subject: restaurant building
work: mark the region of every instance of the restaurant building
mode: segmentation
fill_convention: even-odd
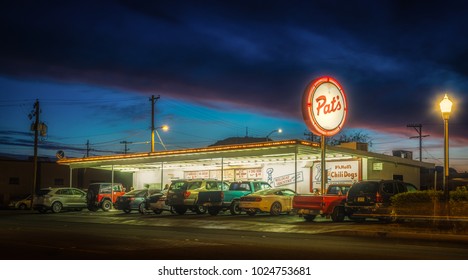
[[[131,188],[140,189],[147,187],[160,189],[175,179],[206,179],[210,178],[227,181],[250,180],[261,180],[269,182],[273,187],[287,187],[301,194],[312,193],[316,189],[320,189],[321,175],[321,149],[319,143],[302,140],[286,140],[278,141],[212,146],[208,147],[116,155],[98,156],[83,158],[64,158],[57,161],[58,164],[69,166],[69,186],[77,186],[79,170],[86,169],[95,169],[108,170],[111,174],[110,181],[118,182],[115,176],[116,172],[130,174],[132,184]],[[367,143],[347,143],[340,146],[327,146],[326,155],[327,183],[352,183],[360,180],[381,179],[396,179],[408,182],[417,186],[421,186],[421,169],[434,169],[434,164],[417,161],[405,157],[384,155],[367,151]]]

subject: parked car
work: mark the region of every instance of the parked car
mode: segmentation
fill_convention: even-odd
[[[271,189],[266,189],[255,192],[247,195],[240,198],[239,207],[242,211],[246,211],[248,215],[252,216],[259,212],[269,212],[271,216],[276,216],[283,212],[288,213],[292,211],[292,202],[293,198],[296,194],[295,192],[287,188],[275,188]]]
[[[144,211],[145,203],[145,201],[148,196],[153,191],[146,189],[141,189],[139,190],[133,190],[121,196],[117,197],[116,201],[114,204],[114,208],[121,210],[126,213],[130,213],[133,210],[137,210],[141,212]]]
[[[29,195],[28,196],[20,200],[15,202],[14,204],[14,208],[17,209],[23,210],[28,209],[31,207],[31,203],[32,197],[33,196]]]
[[[33,199],[33,209],[38,211],[44,213],[50,210],[54,213],[60,212],[64,209],[68,209],[75,210],[79,211],[87,207],[86,196],[86,192],[76,188],[50,188],[39,190]]]
[[[230,188],[216,191],[212,191],[200,192],[198,198],[198,205],[201,205],[207,208],[208,213],[213,216],[218,214],[221,211],[225,211],[229,209],[232,215],[236,215],[241,214],[241,210],[239,207],[240,198],[244,196],[260,190],[269,189],[272,187],[266,182],[262,181],[241,181],[230,183],[229,187]]]
[[[205,206],[197,204],[199,193],[207,191],[212,191],[226,189],[228,188],[228,184],[226,182],[215,179],[194,179],[190,180],[177,180],[171,183],[167,193],[167,198],[166,205],[173,207],[174,211],[180,215],[184,214],[188,209],[199,214],[203,214],[207,212]]]
[[[348,214],[345,207],[346,196],[351,186],[350,184],[330,184],[327,189],[326,194],[322,195],[312,194],[306,194],[296,195],[293,199],[293,207],[299,216],[303,217],[307,221],[311,222],[319,215],[323,217],[330,218],[335,222],[342,222]]]
[[[339,184],[330,184],[327,189],[326,194],[331,195],[347,195],[348,192],[351,187],[351,184],[343,183]]]
[[[164,211],[171,211],[172,213],[172,207],[166,204],[167,196],[166,197],[167,190],[164,191],[155,193],[146,198],[145,203],[144,211],[140,211],[141,214],[145,214],[148,212],[146,211],[151,211],[156,214],[160,214]]]
[[[97,211],[100,207],[104,211],[108,211],[112,208],[112,204],[116,202],[117,198],[125,194],[125,189],[122,184],[118,183],[93,183],[89,185],[87,192],[87,206],[88,210],[93,211]]]
[[[359,221],[363,221],[367,218],[376,218],[380,220],[389,221],[393,220],[391,204],[390,198],[399,193],[410,192],[418,189],[412,184],[396,180],[370,180],[358,182],[352,185],[348,192],[345,206],[348,213],[350,213],[350,218]]]

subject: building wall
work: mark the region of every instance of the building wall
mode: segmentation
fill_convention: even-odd
[[[369,180],[392,179],[400,179],[406,182],[411,183],[420,188],[420,167],[413,167],[405,165],[392,163],[393,162],[386,162],[376,159],[368,159],[367,170]],[[380,171],[380,166],[382,167]]]
[[[32,161],[12,160],[0,160],[0,207],[8,205],[11,200],[19,199],[29,195],[32,191],[34,172],[34,165]],[[70,187],[70,171],[69,166],[59,165],[54,162],[47,162],[39,161],[38,165],[37,184],[39,188],[56,187]],[[73,170],[72,179],[73,177],[72,187],[86,189],[89,184],[95,182],[111,182],[112,171],[88,168],[86,169],[79,169]],[[114,172],[114,182],[123,183],[128,189],[132,184],[132,173]]]

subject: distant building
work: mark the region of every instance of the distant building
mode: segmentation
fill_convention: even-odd
[[[51,187],[70,187],[70,175],[72,175],[73,181],[71,185],[81,189],[86,189],[89,184],[95,182],[110,182],[112,178],[112,171],[90,168],[72,170],[67,166],[57,164],[53,158],[39,158],[38,162],[37,185],[37,189]],[[30,194],[33,190],[34,164],[32,158],[21,156],[2,156],[0,159],[0,207],[4,207],[8,205],[11,200],[22,198]],[[115,182],[119,182],[124,184],[124,186],[130,187],[132,182],[130,173],[115,172],[114,177]]]

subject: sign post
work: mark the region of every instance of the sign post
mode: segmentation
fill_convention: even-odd
[[[321,190],[322,194],[325,192],[327,180],[326,163],[326,137],[335,135],[342,129],[346,120],[348,111],[346,96],[340,84],[333,77],[325,76],[314,80],[307,86],[303,94],[302,103],[302,112],[303,118],[308,128],[311,132],[321,136]]]

